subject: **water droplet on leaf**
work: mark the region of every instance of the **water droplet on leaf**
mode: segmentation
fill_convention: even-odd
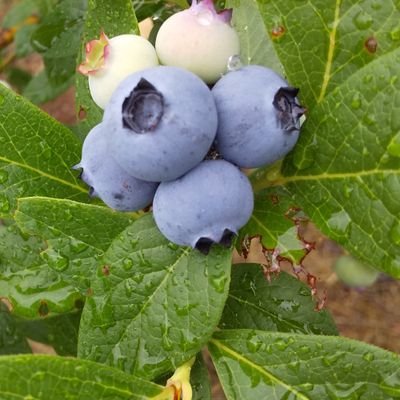
[[[361,102],[361,97],[359,92],[358,92],[356,93],[355,93],[352,99],[351,103],[351,107],[356,110],[360,108],[362,103]]]
[[[368,362],[372,362],[373,361],[375,357],[373,353],[369,352],[368,352],[364,354],[363,355],[363,359]]]
[[[77,254],[82,252],[86,250],[89,246],[90,245],[75,239],[71,241],[71,248],[72,252]]]
[[[236,71],[242,68],[243,66],[241,59],[239,55],[232,55],[234,56],[230,56],[228,60],[227,69],[229,71]]]
[[[400,245],[400,221],[395,221],[395,222],[392,226],[390,232],[390,237],[392,241],[395,245]]]
[[[41,256],[44,261],[46,261],[49,266],[49,267],[58,272],[61,272],[67,269],[69,265],[69,259],[53,249],[49,249],[42,253],[41,252]]]
[[[248,349],[251,353],[255,353],[259,351],[262,345],[262,343],[258,337],[257,335],[252,334],[246,343]]]
[[[400,157],[400,132],[398,132],[392,139],[387,148],[388,153],[392,156],[396,157]]]
[[[0,184],[5,183],[7,181],[8,177],[8,172],[5,170],[0,170]]]
[[[335,213],[331,215],[331,216],[327,222],[329,226],[330,226],[332,230],[336,231],[336,233],[344,235],[346,232],[350,224],[351,220],[350,216],[349,216],[345,210],[341,210],[341,211]]]
[[[223,274],[211,277],[211,284],[215,290],[219,293],[221,293],[223,292],[225,287],[228,280],[228,279],[224,272]]]
[[[393,41],[397,41],[400,40],[400,27],[398,27],[396,28],[390,32],[390,36]]]
[[[372,24],[373,20],[372,16],[367,13],[363,11],[360,11],[355,17],[353,20],[354,23],[358,29],[363,30],[368,29]]]
[[[123,262],[123,268],[127,271],[131,269],[132,269],[133,265],[134,264],[132,259],[130,258],[126,258]]]
[[[0,195],[0,212],[4,212],[5,213],[9,211],[10,209],[10,204],[8,199],[5,195],[1,194]]]

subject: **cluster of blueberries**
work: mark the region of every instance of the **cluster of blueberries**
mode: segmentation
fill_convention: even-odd
[[[99,197],[111,208],[123,211],[139,210],[153,203],[154,219],[161,232],[171,241],[180,245],[188,245],[207,253],[214,242],[229,246],[234,235],[250,218],[253,208],[253,192],[249,180],[239,168],[254,168],[270,164],[283,157],[296,143],[300,128],[299,120],[304,111],[296,99],[297,89],[292,88],[275,72],[265,67],[252,65],[228,72],[216,82],[212,90],[196,75],[180,67],[157,66],[133,73],[122,81],[105,107],[103,121],[90,132],[84,141],[81,161],[75,168],[82,168],[81,177],[90,187],[91,194]]]

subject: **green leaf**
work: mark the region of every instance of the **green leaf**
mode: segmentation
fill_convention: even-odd
[[[204,362],[203,356],[199,353],[196,358],[195,362],[193,365],[190,376],[190,382],[192,387],[193,393],[192,400],[211,400],[211,386],[207,367]]]
[[[218,331],[210,342],[209,348],[225,393],[228,399],[255,399],[259,398],[315,400],[326,399],[390,399],[400,397],[400,360],[399,356],[373,346],[345,338],[275,333],[249,330]]]
[[[275,181],[268,180],[262,170],[253,181],[255,188],[284,185],[293,205],[301,207],[323,233],[340,243],[356,257],[390,275],[400,278],[400,226],[398,220],[400,209],[397,199],[399,191],[400,121],[399,117],[400,99],[399,34],[400,8],[395,0],[379,3],[373,0],[346,2],[338,0],[329,4],[321,0],[314,0],[304,3],[270,0],[257,3],[266,29],[271,35],[276,53],[284,66],[290,84],[299,87],[301,100],[309,111],[297,145],[284,162],[281,176],[277,175]],[[269,214],[270,206],[267,202],[256,207],[256,214]],[[272,35],[272,31],[280,31],[280,36]],[[268,221],[264,218],[261,223],[267,227]]]
[[[118,399],[141,400],[148,399],[162,393],[163,388],[152,383],[124,373],[116,369],[88,361],[71,358],[52,356],[24,355],[26,356],[5,356],[0,358],[0,388],[1,398],[5,400],[13,400],[17,398],[45,400],[64,399],[78,400],[107,399],[120,400]],[[166,395],[157,398],[157,400],[172,400]]]
[[[131,2],[136,15],[136,17],[139,22],[151,17],[158,15],[162,12],[164,8],[171,7],[163,0],[154,0],[148,1],[136,0],[132,0]]]
[[[395,277],[400,277],[400,225],[399,221],[400,209],[399,197],[400,191],[400,152],[396,147],[400,140],[400,50],[397,49],[366,66],[337,89],[322,103],[312,111],[294,153],[286,160],[283,170],[284,176],[279,183],[286,185],[293,197],[293,202],[299,204],[324,233],[344,246],[356,257]]]
[[[80,313],[74,313],[36,320],[28,320],[17,317],[9,312],[8,308],[0,301],[0,354],[14,354],[31,353],[31,349],[28,343],[27,339],[29,339],[52,346],[59,355],[76,355],[79,322],[80,320]]]
[[[275,50],[284,66],[286,74],[291,84],[301,88],[300,92],[303,102],[307,108],[311,109],[316,103],[320,103],[326,96],[360,69],[369,63],[396,49],[399,45],[397,32],[399,31],[400,9],[396,0],[388,0],[383,3],[372,0],[367,0],[363,2],[338,0],[327,3],[323,0],[313,0],[306,2],[271,0],[257,2],[264,22],[265,28],[273,40]],[[369,38],[374,38],[378,44],[376,53],[367,51],[365,44]]]
[[[81,42],[81,53],[77,63],[81,63],[85,58],[85,44],[94,39],[98,39],[102,30],[107,36],[111,38],[120,34],[139,34],[138,23],[133,9],[131,0],[116,0],[111,2],[106,0],[88,0],[87,14]],[[77,73],[76,76],[76,105],[81,122],[80,129],[84,135],[94,126],[100,122],[102,118],[103,112],[93,101],[90,94],[87,77]]]
[[[2,28],[11,28],[17,26],[23,22],[27,18],[33,15],[39,14],[41,10],[41,1],[33,0],[24,0],[13,5],[4,17],[1,23]]]
[[[269,283],[263,273],[261,265],[255,264],[237,264],[232,267],[231,285],[228,298],[221,321],[220,327],[224,329],[256,329],[268,331],[289,332],[311,334],[337,335],[337,330],[330,314],[326,311],[316,311],[310,288],[294,277],[284,272],[272,277]]]
[[[55,85],[49,81],[48,77],[45,71],[43,71],[31,79],[24,89],[23,92],[23,96],[35,104],[41,104],[51,100],[55,98],[67,90],[73,83],[73,78],[70,79],[64,82],[59,85]]]
[[[300,238],[299,231],[299,227],[301,223],[308,220],[295,205],[288,191],[283,187],[275,187],[255,193],[254,211],[249,221],[240,231],[238,243],[242,243],[244,240],[260,236],[260,241],[267,253],[274,257],[284,258],[297,265],[308,254],[309,250],[305,241]],[[271,262],[278,262],[276,259]],[[254,189],[256,190],[256,182]]]
[[[42,21],[40,25],[32,36],[32,43],[37,50],[43,53],[43,57],[46,68],[46,73],[50,82],[55,86],[59,86],[69,80],[75,73],[77,56],[79,52],[81,34],[82,32],[87,1],[79,0],[72,0],[68,1],[60,1],[54,6],[52,10]]]
[[[60,278],[57,273],[44,264],[40,254],[46,246],[40,239],[23,235],[16,225],[8,222],[6,226],[0,226],[0,294],[11,304],[13,315],[22,316],[28,318],[38,318],[44,315],[62,313],[81,307],[81,296],[78,291]]]
[[[283,74],[284,72],[283,67],[275,51],[270,34],[267,30],[261,15],[259,5],[255,0],[240,1],[238,0],[230,0],[226,2],[226,8],[233,7],[233,24],[238,34],[240,42],[240,55],[242,63],[246,65],[249,64],[263,65],[273,69],[277,72]]]
[[[31,350],[25,336],[21,330],[17,325],[15,320],[10,314],[7,307],[0,301],[0,355],[13,354],[31,353]]]
[[[19,28],[15,35],[15,40],[16,57],[21,58],[26,56],[30,54],[34,51],[31,44],[31,38],[32,34],[38,27],[34,25],[26,25]]]
[[[15,88],[18,92],[22,92],[26,86],[32,78],[32,75],[28,72],[20,68],[13,66],[9,66],[6,71],[4,71],[6,79],[7,82],[11,84],[11,86]]]
[[[24,333],[24,336],[35,341],[49,345],[53,347],[57,354],[62,355],[76,356],[77,350],[78,332],[81,313],[72,313],[46,318],[39,320],[26,320],[19,318],[15,320],[17,326],[20,331]]]
[[[17,198],[32,195],[37,196],[62,197],[83,201],[87,200],[87,189],[77,182],[76,173],[70,169],[80,160],[81,145],[75,135],[62,125],[19,96],[1,85],[0,90],[0,215],[9,217],[15,208]]]
[[[125,371],[149,378],[155,377],[172,370],[197,353],[209,338],[217,325],[228,293],[231,255],[230,251],[217,246],[206,256],[195,250],[174,245],[168,242],[158,230],[151,215],[146,215],[127,228],[113,243],[106,254],[92,286],[93,296],[88,298],[83,312],[79,336],[78,353],[80,357],[116,366]]]
[[[68,283],[79,289],[84,293],[90,286],[90,280],[94,274],[100,258],[108,248],[116,236],[132,222],[134,214],[117,212],[107,207],[83,204],[67,200],[44,198],[22,198],[18,204],[18,208],[15,214],[15,219],[22,231],[26,234],[41,236],[47,242],[47,249],[40,254],[43,261],[61,277],[63,281]]]

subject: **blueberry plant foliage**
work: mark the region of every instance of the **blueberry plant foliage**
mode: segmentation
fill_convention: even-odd
[[[44,71],[33,77],[13,67],[4,72],[22,96],[0,85],[0,302],[0,394],[2,399],[108,398],[119,399],[175,399],[178,388],[165,382],[177,367],[196,356],[190,377],[194,399],[211,399],[210,383],[201,350],[208,348],[227,399],[391,399],[400,397],[400,360],[397,355],[364,343],[339,337],[329,312],[316,310],[310,287],[283,271],[269,282],[259,264],[231,264],[232,250],[216,246],[208,255],[169,243],[156,228],[151,212],[123,213],[111,210],[99,202],[88,202],[87,190],[71,167],[79,161],[83,136],[102,119],[102,112],[90,98],[86,79],[76,74],[76,66],[82,61],[84,44],[104,30],[110,36],[123,33],[138,33],[138,20],[156,16],[155,30],[170,11],[185,7],[184,3],[91,0],[85,1],[27,0],[16,5],[4,18],[4,28],[18,27],[14,39],[19,58],[38,50],[46,63]],[[308,109],[298,145],[282,162],[255,171],[250,175],[256,197],[254,214],[235,242],[238,249],[245,251],[247,238],[259,236],[270,267],[286,259],[297,267],[312,248],[299,237],[299,225],[308,219],[355,256],[395,279],[400,277],[400,4],[398,0],[339,0],[279,1],[232,0],[226,4],[233,8],[234,24],[240,36],[242,62],[268,66],[285,75],[292,85],[300,88],[301,103]],[[57,96],[75,82],[77,95],[76,108],[80,123],[70,128],[61,124],[34,106]],[[58,355],[53,357],[30,355],[29,339],[51,345]]]

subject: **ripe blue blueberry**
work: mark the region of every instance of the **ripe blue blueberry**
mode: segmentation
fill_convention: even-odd
[[[90,186],[89,194],[100,198],[105,204],[114,209],[122,211],[135,211],[143,208],[149,205],[152,201],[157,187],[157,183],[141,181],[129,175],[115,161],[110,155],[108,147],[107,136],[108,132],[102,124],[93,128],[86,137],[83,145],[81,162],[72,168],[82,170],[80,178]]]
[[[113,94],[105,110],[103,121],[110,131],[109,141],[110,151],[115,159],[126,171],[139,179],[158,182],[176,179],[201,162],[208,151],[215,137],[217,126],[217,113],[212,94],[204,82],[194,74],[177,67],[158,66],[135,73],[124,80]]]
[[[299,120],[305,111],[299,104],[297,100],[298,89],[289,86],[287,82],[272,70],[261,66],[251,65],[229,72],[216,83],[212,90],[217,107],[219,123],[216,139],[217,148],[224,158],[241,167],[252,168],[271,164],[286,155],[295,145],[299,136],[300,124]]]
[[[232,238],[237,232],[249,219],[252,213],[254,201],[252,187],[247,177],[235,166],[224,160],[206,160],[180,178],[174,181],[161,183],[157,190],[153,203],[153,209],[155,221],[161,232],[171,241],[180,245],[187,245],[198,249],[204,253],[208,253],[212,243],[219,243],[228,247],[231,243]]]

